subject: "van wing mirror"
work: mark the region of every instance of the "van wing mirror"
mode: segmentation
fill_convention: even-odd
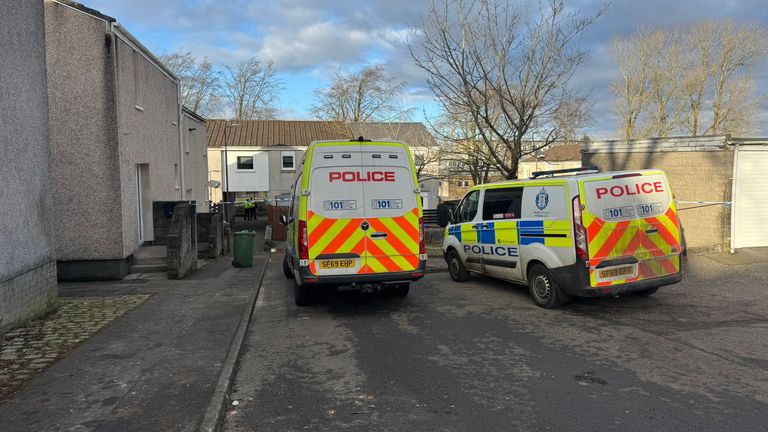
[[[283,225],[287,225],[291,222],[291,218],[289,215],[285,214],[280,214],[279,217],[279,223]]]

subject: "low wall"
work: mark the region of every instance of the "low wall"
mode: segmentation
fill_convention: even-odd
[[[173,211],[173,215],[168,233],[166,239],[168,266],[168,279],[181,279],[197,270],[197,248],[196,219],[194,206],[185,203],[176,205]]]
[[[582,162],[584,166],[595,165],[602,171],[611,171],[645,169],[662,169],[667,175],[676,202],[693,201],[725,202],[731,200],[731,181],[733,166],[733,152],[724,136],[718,137],[675,138],[631,141],[611,141],[591,143],[582,147]],[[730,246],[730,208],[720,205],[687,209],[696,206],[691,204],[678,204],[678,213],[689,249],[693,253],[728,250]]]

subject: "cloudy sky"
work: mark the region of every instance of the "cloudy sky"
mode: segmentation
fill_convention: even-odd
[[[417,110],[413,120],[423,121],[422,112],[436,113],[437,105],[424,85],[424,75],[414,67],[405,43],[409,28],[424,12],[427,0],[79,0],[85,4],[115,18],[157,54],[178,50],[188,51],[219,64],[255,55],[274,62],[285,84],[279,107],[283,119],[308,119],[313,89],[327,84],[329,78],[338,70],[355,71],[368,64],[383,64],[389,74],[408,83],[408,104]],[[768,25],[768,10],[764,0],[613,0],[607,11],[588,31],[584,44],[591,54],[591,60],[577,72],[573,83],[591,96],[593,120],[585,132],[594,138],[615,138],[616,122],[610,111],[612,99],[607,89],[616,72],[607,48],[612,38],[630,35],[639,26],[672,28],[702,20],[731,18]],[[600,0],[566,0],[567,5],[591,14],[607,2]],[[768,67],[762,66],[756,79],[763,89],[768,88]]]

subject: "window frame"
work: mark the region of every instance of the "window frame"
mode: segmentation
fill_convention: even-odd
[[[253,155],[243,155],[241,156],[236,156],[236,170],[239,171],[247,172],[251,172],[255,171],[255,156]],[[241,168],[240,165],[240,159],[243,158],[250,158],[251,160],[251,168]]]
[[[477,216],[481,209],[482,195],[481,190],[475,190],[468,192],[459,204],[456,209],[455,217],[457,224],[471,222],[475,220]],[[477,207],[472,217],[466,220],[463,218],[464,208],[467,204],[469,197],[474,194],[477,194],[478,197],[477,202]]]
[[[281,171],[285,171],[294,172],[296,171],[296,160],[295,151],[281,151],[281,159],[280,157],[281,165]],[[290,167],[286,167],[284,158],[289,156],[290,158],[291,156],[292,166]]]

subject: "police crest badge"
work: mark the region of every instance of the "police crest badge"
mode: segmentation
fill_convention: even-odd
[[[549,196],[545,188],[543,186],[537,195],[536,194],[535,203],[536,205],[539,210],[543,210],[547,207],[549,200]]]

